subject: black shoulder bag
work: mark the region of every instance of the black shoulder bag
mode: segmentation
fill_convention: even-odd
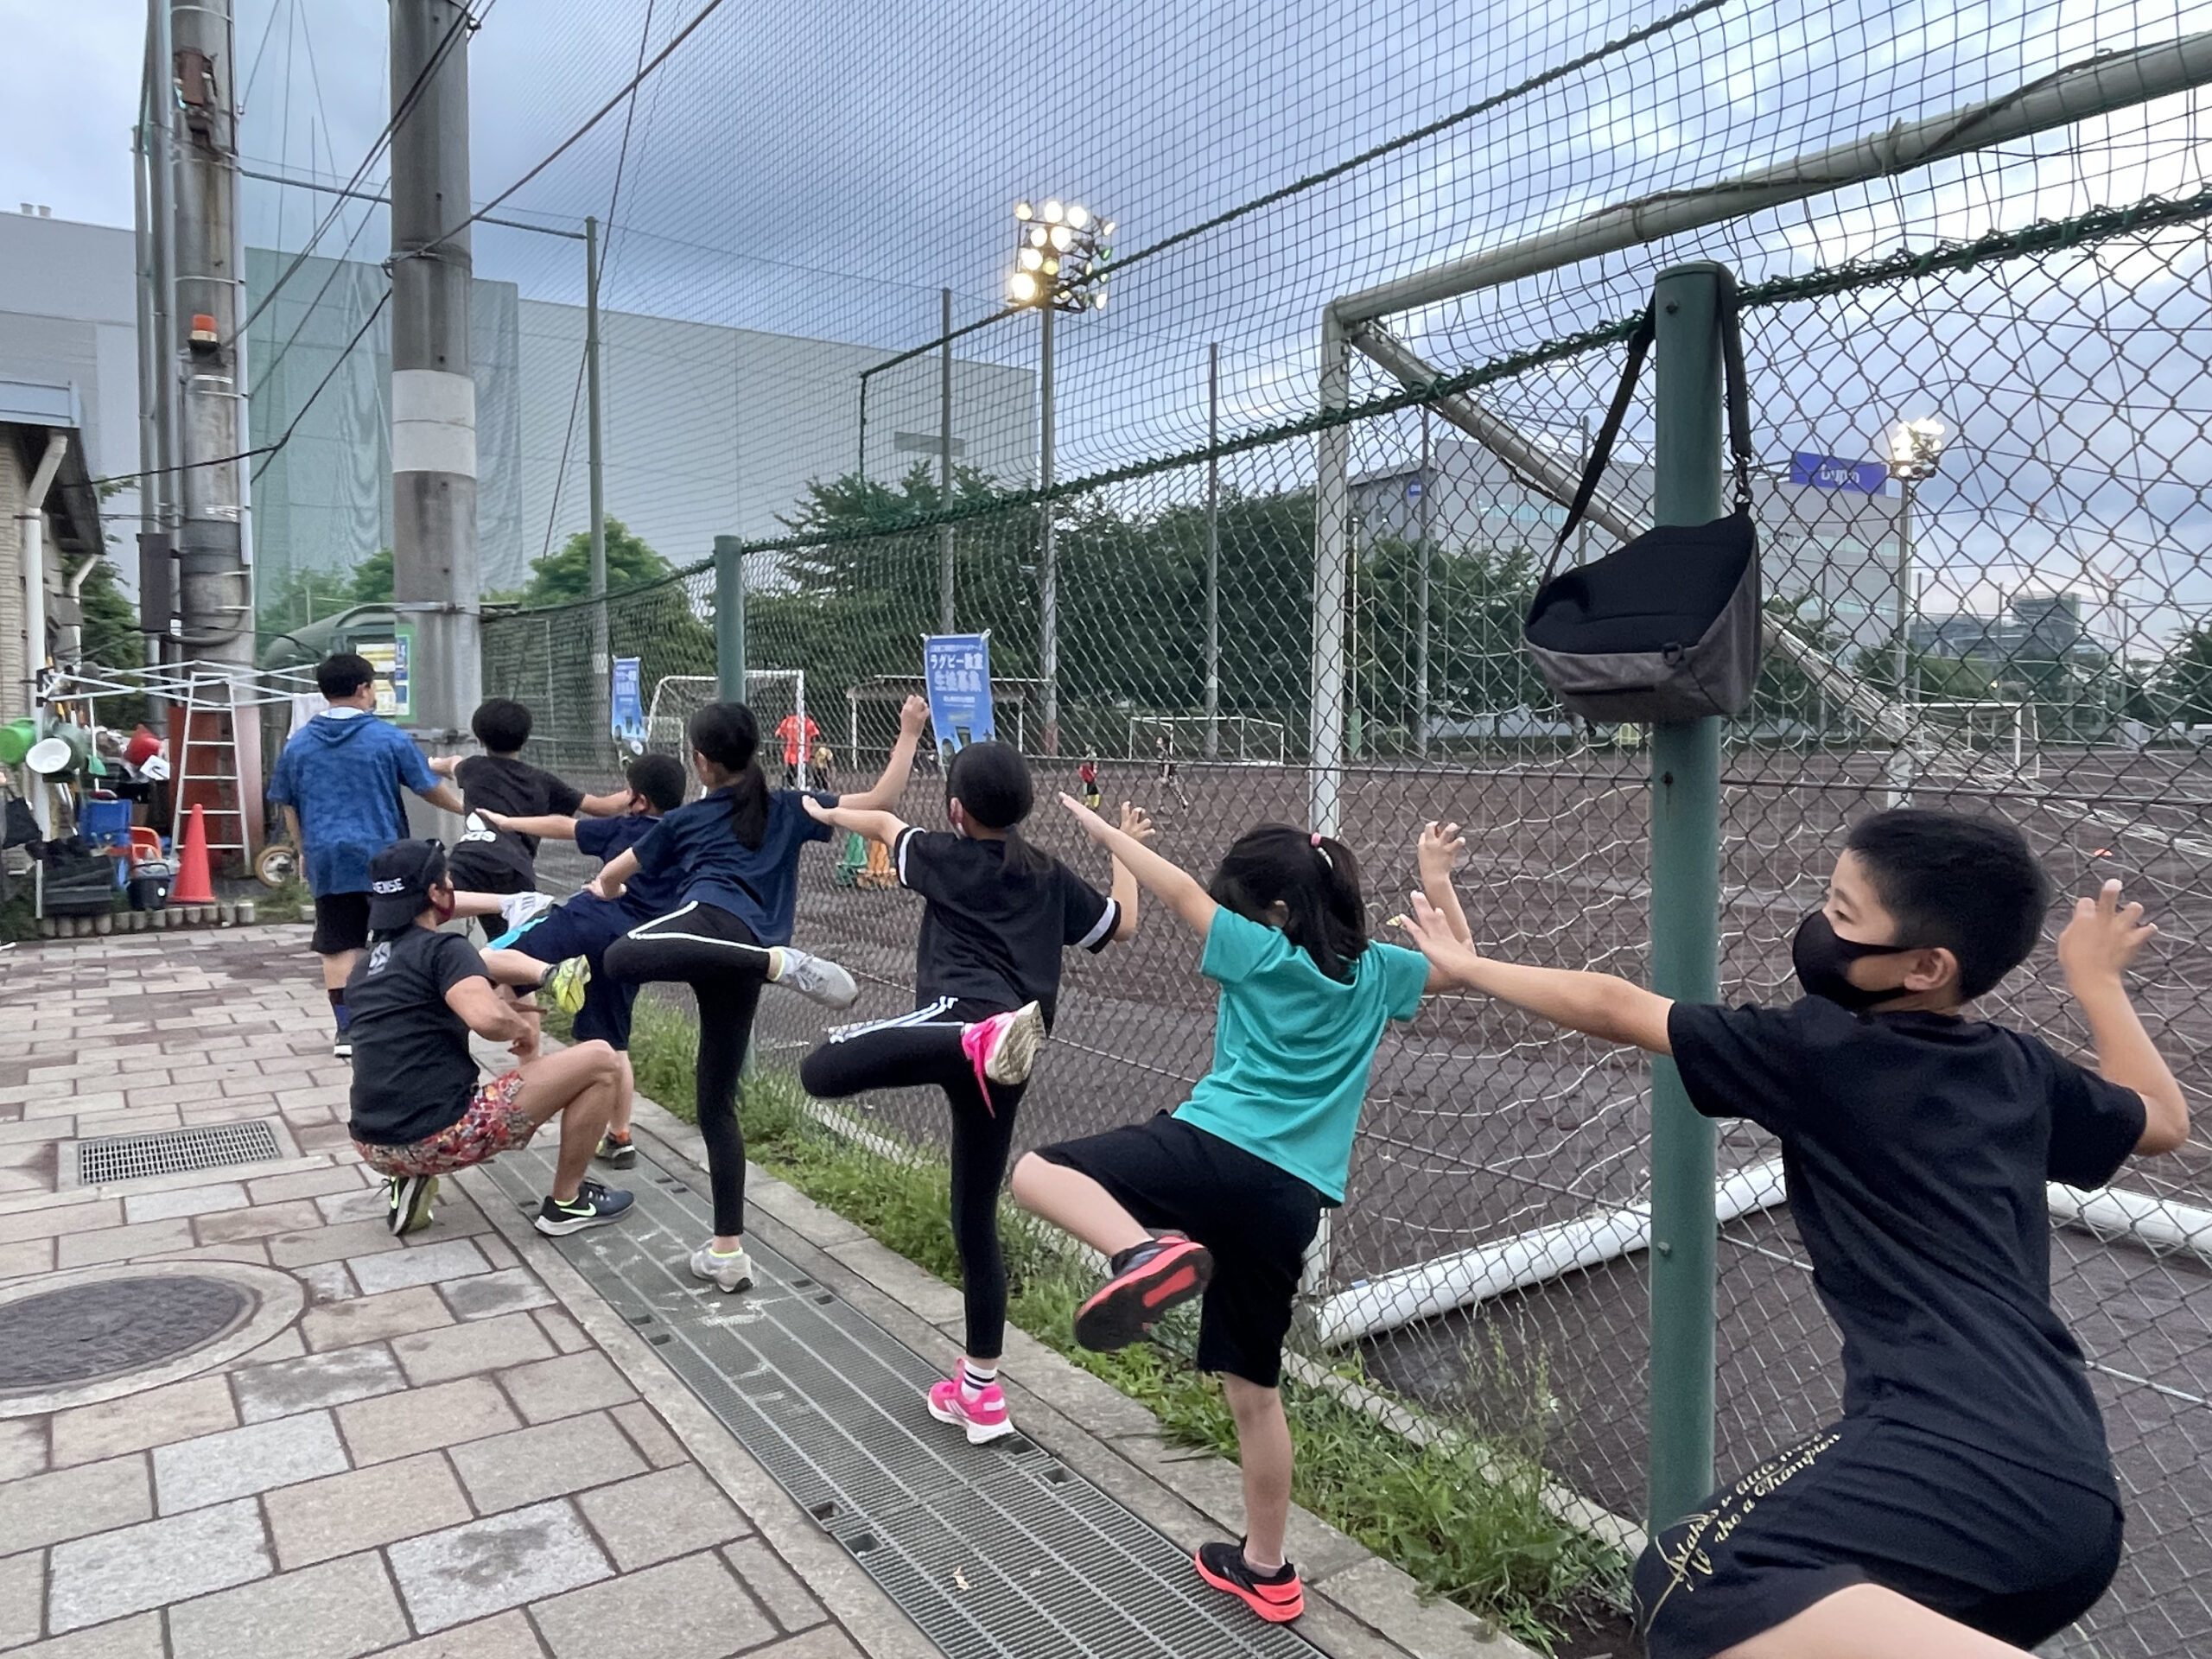
[[[1761,588],[1757,536],[1751,517],[1748,401],[1734,283],[1723,284],[1719,320],[1723,340],[1728,428],[1735,483],[1734,512],[1704,525],[1656,527],[1602,558],[1554,575],[1560,553],[1589,507],[1654,337],[1655,317],[1649,308],[1630,340],[1622,378],[1524,625],[1524,643],[1540,675],[1570,711],[1593,721],[1677,721],[1740,714],[1756,690],[1761,658]]]

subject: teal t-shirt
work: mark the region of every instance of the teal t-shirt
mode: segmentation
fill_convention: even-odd
[[[1389,1020],[1409,1020],[1418,1009],[1428,974],[1427,960],[1416,951],[1370,942],[1348,984],[1331,978],[1280,931],[1224,909],[1217,909],[1206,941],[1200,971],[1221,985],[1213,1065],[1174,1116],[1238,1146],[1306,1182],[1333,1204],[1342,1202],[1352,1142],[1378,1041]]]

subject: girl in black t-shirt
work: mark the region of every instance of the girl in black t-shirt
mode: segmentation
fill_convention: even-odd
[[[963,1270],[967,1341],[962,1373],[931,1388],[927,1408],[938,1421],[960,1426],[978,1445],[1014,1432],[996,1376],[1006,1315],[1006,1281],[997,1230],[997,1198],[1008,1160],[1014,1122],[1037,1052],[1052,1020],[1065,948],[1099,949],[1136,932],[1136,882],[1117,861],[1109,897],[1020,837],[1018,828],[1034,802],[1031,776],[1018,750],[990,741],[959,751],[947,776],[949,833],[920,831],[888,812],[807,805],[814,818],[888,845],[900,884],[924,895],[912,1013],[836,1032],[802,1064],[801,1084],[817,1098],[840,1098],[885,1087],[938,1086],[951,1107],[951,1223]],[[1152,833],[1143,811],[1124,805],[1123,829],[1142,839]]]

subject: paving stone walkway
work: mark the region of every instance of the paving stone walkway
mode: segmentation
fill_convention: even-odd
[[[302,1287],[303,1312],[278,1336],[218,1369],[109,1401],[39,1414],[0,1416],[0,1650],[37,1659],[337,1659],[384,1652],[419,1659],[844,1659],[883,1648],[898,1615],[843,1575],[842,1618],[807,1588],[779,1532],[810,1544],[795,1515],[740,1506],[461,1191],[442,1196],[435,1226],[402,1243],[385,1230],[378,1192],[344,1133],[348,1068],[329,1056],[327,1008],[300,929],[264,928],[232,933],[120,937],[0,952],[0,1298],[66,1271],[112,1263],[221,1262],[278,1270]],[[276,1162],[83,1189],[64,1185],[76,1138],[248,1120],[279,1119],[297,1152]]]

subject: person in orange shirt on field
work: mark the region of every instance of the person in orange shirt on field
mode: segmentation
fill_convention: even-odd
[[[784,787],[798,788],[802,767],[812,762],[815,745],[821,734],[819,727],[811,717],[795,713],[784,716],[774,729],[775,736],[783,741],[785,769]]]

